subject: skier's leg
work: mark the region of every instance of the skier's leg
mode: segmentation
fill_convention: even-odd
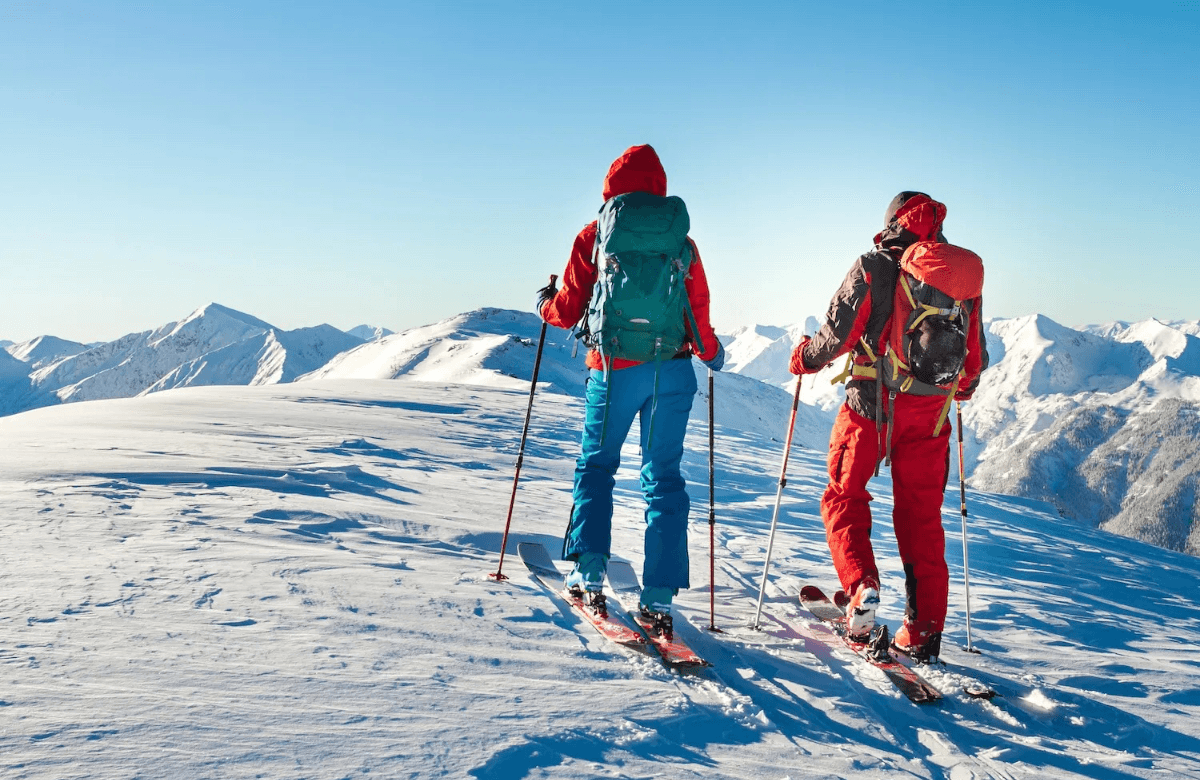
[[[942,504],[949,466],[950,427],[948,421],[936,437],[932,434],[945,399],[938,397],[901,396],[897,400],[896,429],[893,435],[892,472],[894,491],[894,525],[901,559],[906,575],[906,621],[926,630],[939,632],[943,629],[947,608],[949,573],[945,558],[945,537],[942,522]]]
[[[642,456],[641,485],[646,501],[645,557],[643,581],[648,594],[653,588],[676,589],[689,587],[689,565],[686,533],[690,503],[680,468],[688,419],[697,388],[695,373],[690,360],[666,360],[660,365],[657,395],[651,393],[640,411]]]
[[[878,457],[878,437],[875,423],[843,405],[839,411],[831,435],[828,457],[829,483],[822,496],[821,509],[827,540],[841,585],[847,593],[852,593],[859,582],[869,578],[879,579],[871,541],[871,514],[869,502],[873,499],[865,487],[874,472]]]
[[[576,561],[582,553],[598,553],[606,556],[611,553],[611,523],[613,508],[612,494],[622,446],[643,400],[632,389],[625,369],[610,372],[607,382],[602,371],[593,370],[587,383],[585,414],[581,451],[575,471],[572,512],[565,540],[563,558]]]

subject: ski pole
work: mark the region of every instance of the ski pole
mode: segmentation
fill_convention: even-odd
[[[768,544],[758,599],[755,619],[751,627],[755,630],[761,630],[760,623],[770,563],[776,531],[783,490],[786,485],[786,473],[802,384],[799,376],[796,385],[778,484],[777,495],[770,528]]]
[[[972,646],[971,627],[968,542],[967,521],[968,513],[967,509],[965,487],[965,469],[963,457],[963,431],[961,407],[961,403],[956,400],[958,457],[960,492],[960,498],[963,538],[963,556],[966,609],[967,652],[979,654],[981,652]]]
[[[520,472],[523,462],[523,455],[530,423],[531,413],[536,387],[547,327],[547,322],[543,319],[540,332],[531,382],[529,398],[519,448],[507,517],[501,545],[499,564],[496,572],[489,574],[489,578],[499,581],[509,579],[502,572],[505,554],[513,513]],[[550,275],[550,286],[554,286],[557,280],[558,275]]]
[[[709,438],[709,497],[710,501],[709,516],[710,561],[710,624],[706,630],[719,633],[723,632],[715,624],[715,477],[714,454],[715,449],[714,380],[714,373],[711,367],[708,371]]]

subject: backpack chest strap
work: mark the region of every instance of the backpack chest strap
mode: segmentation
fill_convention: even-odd
[[[914,311],[921,311],[908,327],[906,332],[911,333],[928,316],[943,316],[951,318],[956,318],[960,316],[962,309],[962,301],[955,300],[951,308],[942,308],[923,303],[918,303],[913,295],[906,275],[902,274],[900,278],[900,284],[908,300],[911,307]]]

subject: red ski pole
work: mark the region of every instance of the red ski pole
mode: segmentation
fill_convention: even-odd
[[[499,564],[496,572],[489,574],[489,578],[499,581],[507,579],[502,570],[513,513],[525,446],[530,423],[532,406],[538,377],[547,327],[547,323],[543,319],[540,332],[531,382],[529,398],[519,448],[506,522],[501,544]],[[557,280],[557,275],[550,275],[550,286],[554,286]]]

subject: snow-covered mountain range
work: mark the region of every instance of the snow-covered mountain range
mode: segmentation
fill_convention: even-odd
[[[977,457],[972,483],[979,488],[1046,500],[1068,517],[1195,555],[1200,553],[1200,533],[1195,498],[1200,476],[1200,342],[1200,323],[1147,321],[1135,324],[1115,323],[1076,331],[1037,315],[991,323],[994,366],[964,413]]]
[[[0,379],[6,392],[0,402],[0,415],[60,403],[128,397],[185,386],[222,385],[256,385],[288,382],[325,364],[336,355],[363,341],[328,325],[285,331],[247,314],[213,303],[196,310],[186,318],[149,331],[132,333],[114,341],[89,346],[47,336],[8,346],[0,364]]]
[[[1112,323],[1075,330],[1035,315],[989,322],[988,339],[991,364],[973,401],[963,405],[968,475],[976,487],[1050,502],[1068,518],[1193,554],[1200,554],[1200,530],[1194,502],[1200,463],[1200,322]],[[285,332],[248,315],[212,303],[179,322],[91,347],[50,337],[9,345],[0,355],[0,414],[64,402],[133,396],[173,388],[203,385],[256,385],[331,379],[402,379],[430,383],[461,383],[525,390],[532,372],[541,322],[529,313],[485,308],[400,333],[363,325],[346,334],[326,325]],[[721,337],[727,348],[726,368],[716,376],[717,418],[733,428],[783,439],[795,380],[786,369],[793,344],[819,324],[811,317],[802,325],[745,327]],[[796,441],[820,451],[842,396],[842,387],[828,381],[842,370],[841,361],[803,383]],[[568,332],[549,328],[538,380],[543,392],[581,396],[588,371]],[[706,372],[696,363],[702,396],[706,396]]]
[[[1149,320],[1137,323],[1116,322],[1075,330],[1041,315],[989,321],[988,330],[989,366],[972,401],[963,405],[967,474],[977,488],[1048,501],[1067,517],[1195,555],[1200,553],[1200,527],[1195,500],[1200,468],[1200,322]],[[803,333],[811,333],[816,323],[811,318],[804,326],[743,328],[729,335],[729,370],[785,387],[795,380],[787,371],[789,351]],[[806,378],[802,398],[832,412],[845,393],[828,382],[844,368],[840,360],[812,379]]]

